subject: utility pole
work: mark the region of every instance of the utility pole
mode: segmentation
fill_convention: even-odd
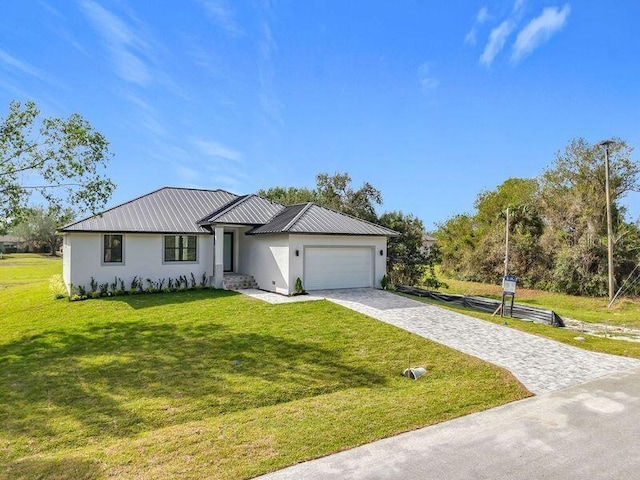
[[[610,191],[610,180],[609,157],[609,146],[615,143],[613,140],[605,140],[598,143],[597,146],[604,146],[605,150],[605,180],[607,219],[607,235],[608,257],[608,283],[609,299],[611,303],[614,298],[614,276],[613,253],[613,234]]]
[[[506,214],[505,240],[505,248],[504,271],[504,277],[508,276],[508,270],[509,248],[509,232],[510,214],[509,207],[507,207]]]

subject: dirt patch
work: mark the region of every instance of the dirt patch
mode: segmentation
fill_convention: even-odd
[[[585,322],[569,318],[563,317],[563,320],[566,328],[585,334],[603,338],[635,342],[640,342],[640,328],[635,328],[616,325],[611,325],[600,323],[595,323]]]

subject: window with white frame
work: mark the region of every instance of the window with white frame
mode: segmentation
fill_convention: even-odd
[[[195,262],[197,258],[197,235],[166,235],[164,238],[164,262]]]

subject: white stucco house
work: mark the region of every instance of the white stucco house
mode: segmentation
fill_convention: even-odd
[[[205,275],[216,288],[225,288],[229,279],[244,275],[258,288],[283,294],[294,293],[297,278],[301,278],[305,290],[363,287],[378,287],[386,272],[387,238],[399,235],[392,230],[310,203],[285,206],[254,195],[239,196],[223,190],[207,190],[165,187],[114,207],[102,213],[64,226],[60,230],[63,236],[63,277],[67,286],[88,286],[92,277],[99,283],[113,282],[116,276],[128,285],[134,277],[156,280],[193,275],[200,280]]]

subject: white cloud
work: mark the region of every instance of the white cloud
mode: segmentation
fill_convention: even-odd
[[[477,44],[477,32],[475,26],[466,34],[464,42],[469,45],[474,46]]]
[[[483,6],[477,13],[474,25],[465,37],[465,43],[469,45],[475,46],[477,43],[477,33],[478,25],[481,25],[488,21],[490,17],[487,6]]]
[[[116,72],[122,79],[140,85],[147,85],[150,81],[152,76],[146,63],[141,57],[146,55],[148,47],[145,41],[135,33],[134,29],[123,20],[92,0],[83,0],[80,5],[96,30],[101,36],[111,57],[112,62]]]
[[[514,2],[513,11],[516,12],[517,12],[522,9],[526,1],[527,0],[517,0]]]
[[[532,20],[520,31],[514,44],[511,59],[514,62],[518,62],[527,56],[543,43],[550,39],[553,35],[564,27],[570,12],[570,7],[567,3],[561,10],[556,7],[550,7],[544,8],[541,14]]]
[[[514,24],[509,20],[505,20],[491,31],[488,41],[480,58],[480,63],[486,66],[490,66],[496,56],[503,48],[508,38],[514,30]]]
[[[40,70],[25,62],[18,59],[2,49],[0,49],[0,66],[1,66],[8,70],[18,71],[38,78],[42,78],[43,74]]]
[[[417,73],[420,85],[424,91],[434,90],[439,85],[439,81],[432,75],[431,70],[431,65],[428,61],[419,66]]]
[[[476,18],[476,22],[479,24],[485,23],[489,18],[489,15],[487,6],[483,6],[478,12]]]
[[[202,4],[209,18],[220,28],[233,35],[241,35],[243,32],[236,22],[232,11],[225,0],[202,0]]]
[[[201,153],[208,156],[216,157],[237,162],[241,160],[241,153],[215,141],[204,140],[202,139],[192,138],[191,143],[200,150]]]

